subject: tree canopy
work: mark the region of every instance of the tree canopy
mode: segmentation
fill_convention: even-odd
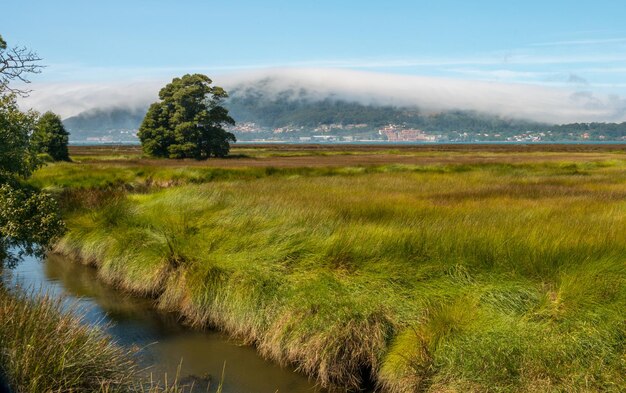
[[[56,161],[69,161],[68,142],[69,133],[66,130],[59,116],[54,113],[49,111],[40,117],[36,124],[36,126],[31,138],[32,145],[35,150],[40,153],[47,153]]]
[[[224,157],[230,152],[230,142],[236,142],[235,136],[223,128],[227,124],[234,125],[234,120],[229,115],[227,109],[222,106],[222,101],[228,96],[225,90],[217,86],[212,86],[212,80],[204,74],[187,74],[180,78],[176,78],[159,91],[159,97],[161,101],[153,103],[150,107],[139,129],[138,135],[146,154],[158,157],[206,159],[212,156],[217,157]]]
[[[54,200],[50,195],[25,184],[22,180],[28,177],[40,164],[37,158],[36,151],[30,143],[30,134],[34,128],[37,114],[31,111],[23,112],[19,110],[13,93],[5,94],[0,93],[0,266],[15,263],[18,259],[8,251],[12,248],[18,251],[18,256],[22,253],[43,253],[52,242],[63,232],[64,228]]]
[[[17,261],[21,253],[43,253],[47,248],[64,231],[64,226],[53,198],[48,194],[29,186],[23,181],[41,164],[31,142],[31,134],[35,128],[37,113],[33,111],[22,112],[15,101],[18,94],[26,94],[23,90],[15,89],[8,86],[8,81],[16,78],[27,83],[26,74],[33,71],[32,64],[21,66],[17,63],[10,63],[10,68],[5,67],[7,63],[3,63],[6,44],[0,36],[0,267]],[[17,256],[12,254],[10,250],[17,251]],[[31,53],[25,49],[26,53]]]
[[[35,151],[31,148],[30,141],[30,133],[33,128],[37,118],[37,114],[33,111],[25,112],[20,111],[17,104],[15,94],[9,93],[4,95],[0,89],[0,182],[5,182],[10,178],[15,176],[24,177],[28,177],[37,166],[38,162]]]

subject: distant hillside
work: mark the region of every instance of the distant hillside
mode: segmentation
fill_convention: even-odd
[[[363,105],[359,103],[328,99],[314,102],[305,99],[295,100],[280,98],[273,100],[258,100],[248,97],[234,97],[228,103],[228,107],[234,118],[240,122],[254,122],[265,127],[284,127],[290,125],[312,128],[321,125],[366,123],[375,129],[391,123],[402,124],[411,127],[421,128],[425,131],[454,131],[459,130],[482,131],[494,131],[521,130],[547,126],[541,123],[505,118],[472,112],[454,111],[439,113],[423,113],[417,108],[401,108],[386,106]]]
[[[99,109],[95,109],[80,113],[79,115],[68,118],[64,120],[64,124],[68,129],[72,129],[86,131],[104,131],[114,129],[137,129],[146,113],[145,109],[112,108],[107,110]]]
[[[233,89],[230,97],[225,103],[234,119],[240,124],[248,123],[246,127],[233,129],[240,140],[266,139],[271,140],[298,140],[322,133],[341,136],[355,136],[365,139],[380,139],[378,129],[391,123],[406,128],[416,128],[438,137],[442,141],[461,141],[514,140],[527,141],[608,140],[626,140],[626,123],[582,123],[563,125],[554,125],[464,111],[451,111],[436,113],[426,113],[417,108],[365,105],[355,102],[331,99],[313,100],[303,91],[287,90],[270,98],[266,97],[257,88]],[[71,134],[71,142],[137,142],[136,133],[147,109],[114,108],[90,110],[64,120],[64,124]]]
[[[138,140],[134,136],[146,113],[145,109],[112,108],[110,109],[95,109],[83,112],[75,116],[63,120],[64,125],[70,133],[70,140],[76,142],[82,142],[96,139],[100,139],[104,142],[130,142]]]
[[[314,101],[301,92],[286,91],[268,100],[253,90],[248,89],[241,91],[234,91],[227,104],[232,115],[239,123],[246,122],[254,123],[269,133],[276,128],[286,128],[290,130],[272,138],[288,139],[319,133],[319,129],[339,135],[352,135],[360,133],[371,138],[378,138],[377,130],[385,125],[394,124],[407,128],[417,128],[431,134],[439,135],[442,141],[470,142],[475,141],[504,141],[508,140],[531,141],[626,140],[626,123],[581,123],[556,125],[503,117],[468,111],[451,111],[435,113],[424,112],[417,108],[367,105],[330,98]],[[333,125],[353,125],[366,124],[365,128],[332,128]],[[249,135],[241,135],[245,139]]]

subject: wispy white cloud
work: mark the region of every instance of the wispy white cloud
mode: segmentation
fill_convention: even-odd
[[[568,87],[571,85],[582,85],[590,87],[619,87],[619,84],[590,83],[588,79],[577,73],[572,72],[554,71],[521,71],[506,69],[492,69],[460,68],[451,68],[445,70],[451,73],[458,75],[467,76],[477,80],[510,83],[520,83],[556,87]]]
[[[470,76],[474,78],[478,78],[483,80],[504,81],[518,82],[533,81],[538,81],[548,79],[563,78],[563,73],[558,72],[536,71],[523,71],[507,69],[489,69],[467,68],[447,68],[446,71],[455,74]]]
[[[504,52],[495,52],[473,56],[449,57],[357,58],[335,59],[310,59],[298,61],[285,61],[233,64],[223,63],[160,67],[100,67],[81,64],[49,64],[45,73],[40,77],[48,81],[115,81],[119,80],[138,81],[149,79],[173,77],[182,73],[199,72],[214,74],[283,67],[296,68],[337,68],[375,70],[398,70],[399,72],[431,70],[454,67],[483,67],[483,72],[499,72],[488,69],[495,67],[543,67],[547,68],[560,66],[572,68],[591,67],[598,65],[614,64],[621,65],[626,64],[626,52],[557,54],[519,50]],[[547,72],[551,71],[531,71],[517,70],[520,76],[526,71],[528,77],[532,73]],[[610,73],[611,67],[593,67],[598,69],[603,68]]]
[[[626,67],[597,67],[593,68],[581,68],[577,71],[589,73],[604,74],[625,74],[626,72]]]
[[[559,41],[536,43],[530,44],[530,46],[540,47],[547,46],[573,46],[596,45],[609,44],[622,43],[626,43],[626,38],[609,38],[605,39],[587,39],[579,40]]]

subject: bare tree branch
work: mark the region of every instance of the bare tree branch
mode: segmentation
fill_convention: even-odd
[[[12,87],[8,84],[14,81],[18,81],[26,84],[31,83],[27,75],[40,73],[43,66],[36,64],[42,60],[37,54],[25,47],[19,47],[7,48],[6,44],[0,36],[0,94],[7,92],[16,94],[22,96],[27,96],[31,90]]]

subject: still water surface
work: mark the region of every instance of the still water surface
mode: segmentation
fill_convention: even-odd
[[[324,392],[304,376],[286,368],[282,368],[259,357],[254,349],[232,340],[223,334],[215,331],[196,331],[182,326],[175,315],[157,311],[149,300],[122,293],[98,280],[95,269],[73,263],[58,255],[52,255],[43,261],[27,256],[15,269],[4,272],[3,280],[5,285],[13,286],[17,284],[28,289],[41,290],[58,297],[65,296],[67,304],[76,304],[78,312],[85,315],[84,322],[100,326],[121,345],[141,348],[138,354],[140,364],[155,375],[169,375],[171,380],[180,366],[180,378],[188,381],[193,380],[199,391],[206,392],[209,379],[211,392],[215,391],[224,369],[223,389],[224,393]]]

